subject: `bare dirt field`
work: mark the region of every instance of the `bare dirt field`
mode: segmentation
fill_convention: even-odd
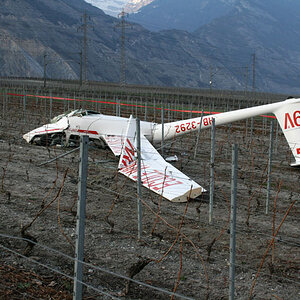
[[[287,144],[282,134],[276,135],[272,167],[271,195],[268,215],[265,215],[266,189],[269,143],[269,128],[259,118],[254,120],[254,128],[250,139],[249,122],[243,122],[218,128],[216,133],[215,190],[213,224],[208,224],[208,196],[204,195],[187,203],[172,203],[146,190],[142,189],[143,209],[143,231],[141,240],[137,240],[137,204],[135,183],[117,173],[118,160],[108,150],[90,146],[87,199],[85,253],[84,282],[84,299],[169,299],[174,291],[185,298],[200,299],[228,299],[229,287],[229,238],[231,156],[232,143],[239,143],[237,204],[236,267],[235,299],[300,299],[300,243],[299,220],[300,170],[291,168],[289,164],[291,157]],[[26,120],[17,108],[5,110],[1,117],[0,129],[0,299],[68,299],[72,297],[73,281],[62,274],[73,277],[77,192],[79,153],[75,152],[49,164],[38,166],[44,162],[71,149],[28,145],[21,137],[24,133],[43,124],[44,120],[39,116],[38,110],[27,110]],[[210,131],[202,131],[196,159],[194,153],[196,134],[190,134],[166,145],[167,155],[177,155],[179,159],[175,166],[207,189],[209,189],[210,155]],[[138,281],[129,284],[120,274]],[[276,232],[274,247],[270,244]],[[157,288],[144,287],[140,282]],[[181,299],[177,294],[173,299]]]

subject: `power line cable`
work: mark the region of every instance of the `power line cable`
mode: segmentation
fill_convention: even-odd
[[[148,288],[156,290],[165,294],[167,294],[171,296],[173,295],[179,297],[183,299],[192,300],[192,298],[188,297],[182,295],[177,293],[173,293],[161,288],[153,286],[148,284],[131,278],[124,275],[113,272],[86,262],[82,261],[79,261],[83,264],[89,267],[107,274],[126,280],[128,280],[139,285],[141,285]],[[17,240],[21,240],[32,243],[38,246],[53,252],[70,260],[74,261],[77,259],[57,250],[25,238],[3,234],[0,233],[0,236],[5,238],[9,238]],[[1,244],[0,247],[12,252],[15,254],[39,264],[47,268],[51,268],[46,265],[42,264],[23,255],[15,251],[5,247]],[[60,274],[65,276],[73,280],[74,278],[58,270],[59,274]],[[80,282],[88,287],[95,289],[95,288],[92,287],[82,282]],[[96,289],[97,291],[103,292],[103,291]],[[108,294],[108,296],[112,296],[110,295]]]
[[[110,271],[104,269],[89,263],[81,262],[85,265],[96,270],[127,280],[129,280],[133,282],[158,291],[171,295],[177,296],[183,299],[193,299],[179,294],[174,294],[170,292],[160,288],[154,287],[150,285],[144,283],[130,278],[126,276]],[[46,249],[66,258],[74,261],[75,259],[57,250],[25,238],[3,234],[0,234],[1,237],[19,240],[21,240],[32,243],[39,247]],[[73,280],[74,278],[54,268],[52,268],[47,265],[42,264],[19,253],[13,250],[2,245],[0,246],[4,249],[22,257],[40,265],[68,278]],[[298,281],[285,277],[274,274],[269,274],[261,271],[261,274],[269,277],[273,277],[293,283],[300,285],[300,281]],[[106,293],[102,290],[93,287],[83,282],[81,283],[90,288],[94,290],[110,297],[115,297]],[[258,271],[245,265],[237,264],[235,265],[242,269],[249,270],[255,273]],[[214,257],[219,258],[223,261],[225,257],[219,254],[214,253]],[[120,230],[119,232],[127,235],[131,233],[124,231]],[[161,243],[168,245],[162,240]]]
[[[5,250],[23,258],[43,267],[52,271],[53,272],[68,278],[72,280],[75,278],[61,271],[42,263],[31,258],[21,254],[15,251],[0,244],[0,247]],[[101,294],[109,297],[113,299],[120,299],[112,295],[90,285],[84,282],[80,281],[79,281],[80,283],[93,290]]]

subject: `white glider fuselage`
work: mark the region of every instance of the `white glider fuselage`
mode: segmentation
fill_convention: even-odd
[[[173,122],[162,125],[157,123],[141,121],[140,126],[141,183],[147,188],[173,202],[182,202],[187,201],[191,198],[195,198],[205,192],[204,188],[170,164],[160,155],[150,142],[159,142],[163,139],[168,140],[202,128],[207,129],[211,127],[214,120],[216,126],[222,125],[249,118],[265,114],[273,113],[276,117],[286,138],[295,159],[291,166],[300,166],[300,99],[290,99],[285,101],[228,112]],[[50,123],[26,133],[23,137],[28,142],[36,142],[42,145],[52,145],[79,141],[80,135],[88,135],[91,140],[101,140],[111,149],[115,156],[120,156],[118,171],[136,182],[138,176],[137,171],[137,133],[136,122],[132,117],[128,118],[104,115],[91,111],[79,109],[56,117]]]
[[[141,121],[141,134],[145,136],[150,142],[160,142],[162,139],[167,140],[183,135],[190,132],[199,130],[201,122],[201,129],[206,129],[211,128],[213,118],[216,126],[222,125],[265,114],[273,113],[276,116],[295,158],[294,166],[300,165],[300,99],[289,99],[284,101],[265,105],[258,106],[227,112],[189,119],[164,124],[164,131],[161,124],[151,122]],[[90,111],[78,110],[57,117],[57,121],[53,121],[24,135],[24,139],[28,142],[32,142],[35,137],[46,134],[65,133],[67,142],[71,136],[77,136],[85,134],[94,139],[109,137],[124,137],[125,135],[129,119],[121,117],[105,115]]]
[[[300,166],[300,99],[296,99],[292,98],[281,102],[258,106],[227,112],[205,116],[201,119],[201,117],[164,124],[164,139],[168,140],[186,133],[199,130],[200,124],[201,122],[201,129],[207,129],[211,127],[213,119],[215,120],[215,125],[217,126],[235,122],[249,118],[271,113],[275,115],[279,123],[289,145],[295,159],[295,162],[290,165],[293,166]],[[156,142],[162,139],[162,124],[157,124],[154,128],[151,141]]]
[[[298,111],[300,108],[300,99],[293,99],[280,102],[259,106],[252,107],[233,111],[203,116],[202,120],[201,129],[207,129],[211,127],[213,118],[215,121],[215,125],[218,126],[227,124],[253,117],[272,113],[274,114],[282,108],[287,108],[285,109],[288,113],[287,105],[297,107]],[[201,117],[195,118],[178,121],[165,124],[164,129],[164,139],[173,139],[174,137],[182,135],[192,131],[196,131],[199,130],[201,119]],[[153,138],[154,142],[160,141],[162,137],[162,124],[157,124],[154,131]],[[300,118],[299,121],[300,124]]]
[[[98,114],[99,115],[93,114],[95,115],[91,115],[80,117],[75,117],[69,118],[69,127],[66,131],[67,134],[81,133],[88,134],[92,138],[99,137],[99,135],[120,136],[125,136],[128,123],[128,118]],[[147,122],[141,121],[141,130],[146,137],[150,136],[153,130],[154,123]]]
[[[128,118],[114,116],[108,115],[104,115],[99,113],[81,110],[77,110],[69,113],[63,114],[53,119],[51,123],[44,125],[25,134],[23,137],[28,143],[33,142],[35,138],[44,135],[49,135],[58,134],[63,132],[66,136],[67,142],[71,136],[88,135],[92,139],[97,139],[103,136],[125,136],[128,123]],[[141,121],[141,130],[146,137],[150,140],[152,140],[152,134],[155,123]]]

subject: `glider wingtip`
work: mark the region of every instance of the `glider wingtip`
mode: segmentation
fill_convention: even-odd
[[[207,191],[204,188],[200,187],[196,188],[191,190],[193,191],[189,191],[181,195],[171,199],[168,199],[172,202],[181,202],[181,203],[189,201],[190,199],[194,199],[198,197],[203,193]]]
[[[290,164],[291,167],[298,167],[299,169],[300,165],[300,161],[295,161],[295,162]]]
[[[28,143],[30,143],[31,139],[32,141],[32,136],[28,133],[27,133],[23,135],[23,139]]]

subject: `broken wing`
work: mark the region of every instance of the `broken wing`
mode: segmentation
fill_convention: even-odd
[[[107,145],[111,150],[115,156],[117,156],[121,155],[122,150],[122,146],[124,142],[125,139],[124,136],[108,135],[101,135],[101,137],[105,142]]]
[[[205,191],[201,186],[180,171],[172,165],[164,160],[163,158],[147,139],[142,134],[141,139],[141,179],[143,186],[173,202],[184,202],[191,198],[195,198]],[[128,125],[127,135],[120,160],[119,167],[119,172],[124,175],[137,182],[137,171],[136,148],[135,119],[132,119]]]

